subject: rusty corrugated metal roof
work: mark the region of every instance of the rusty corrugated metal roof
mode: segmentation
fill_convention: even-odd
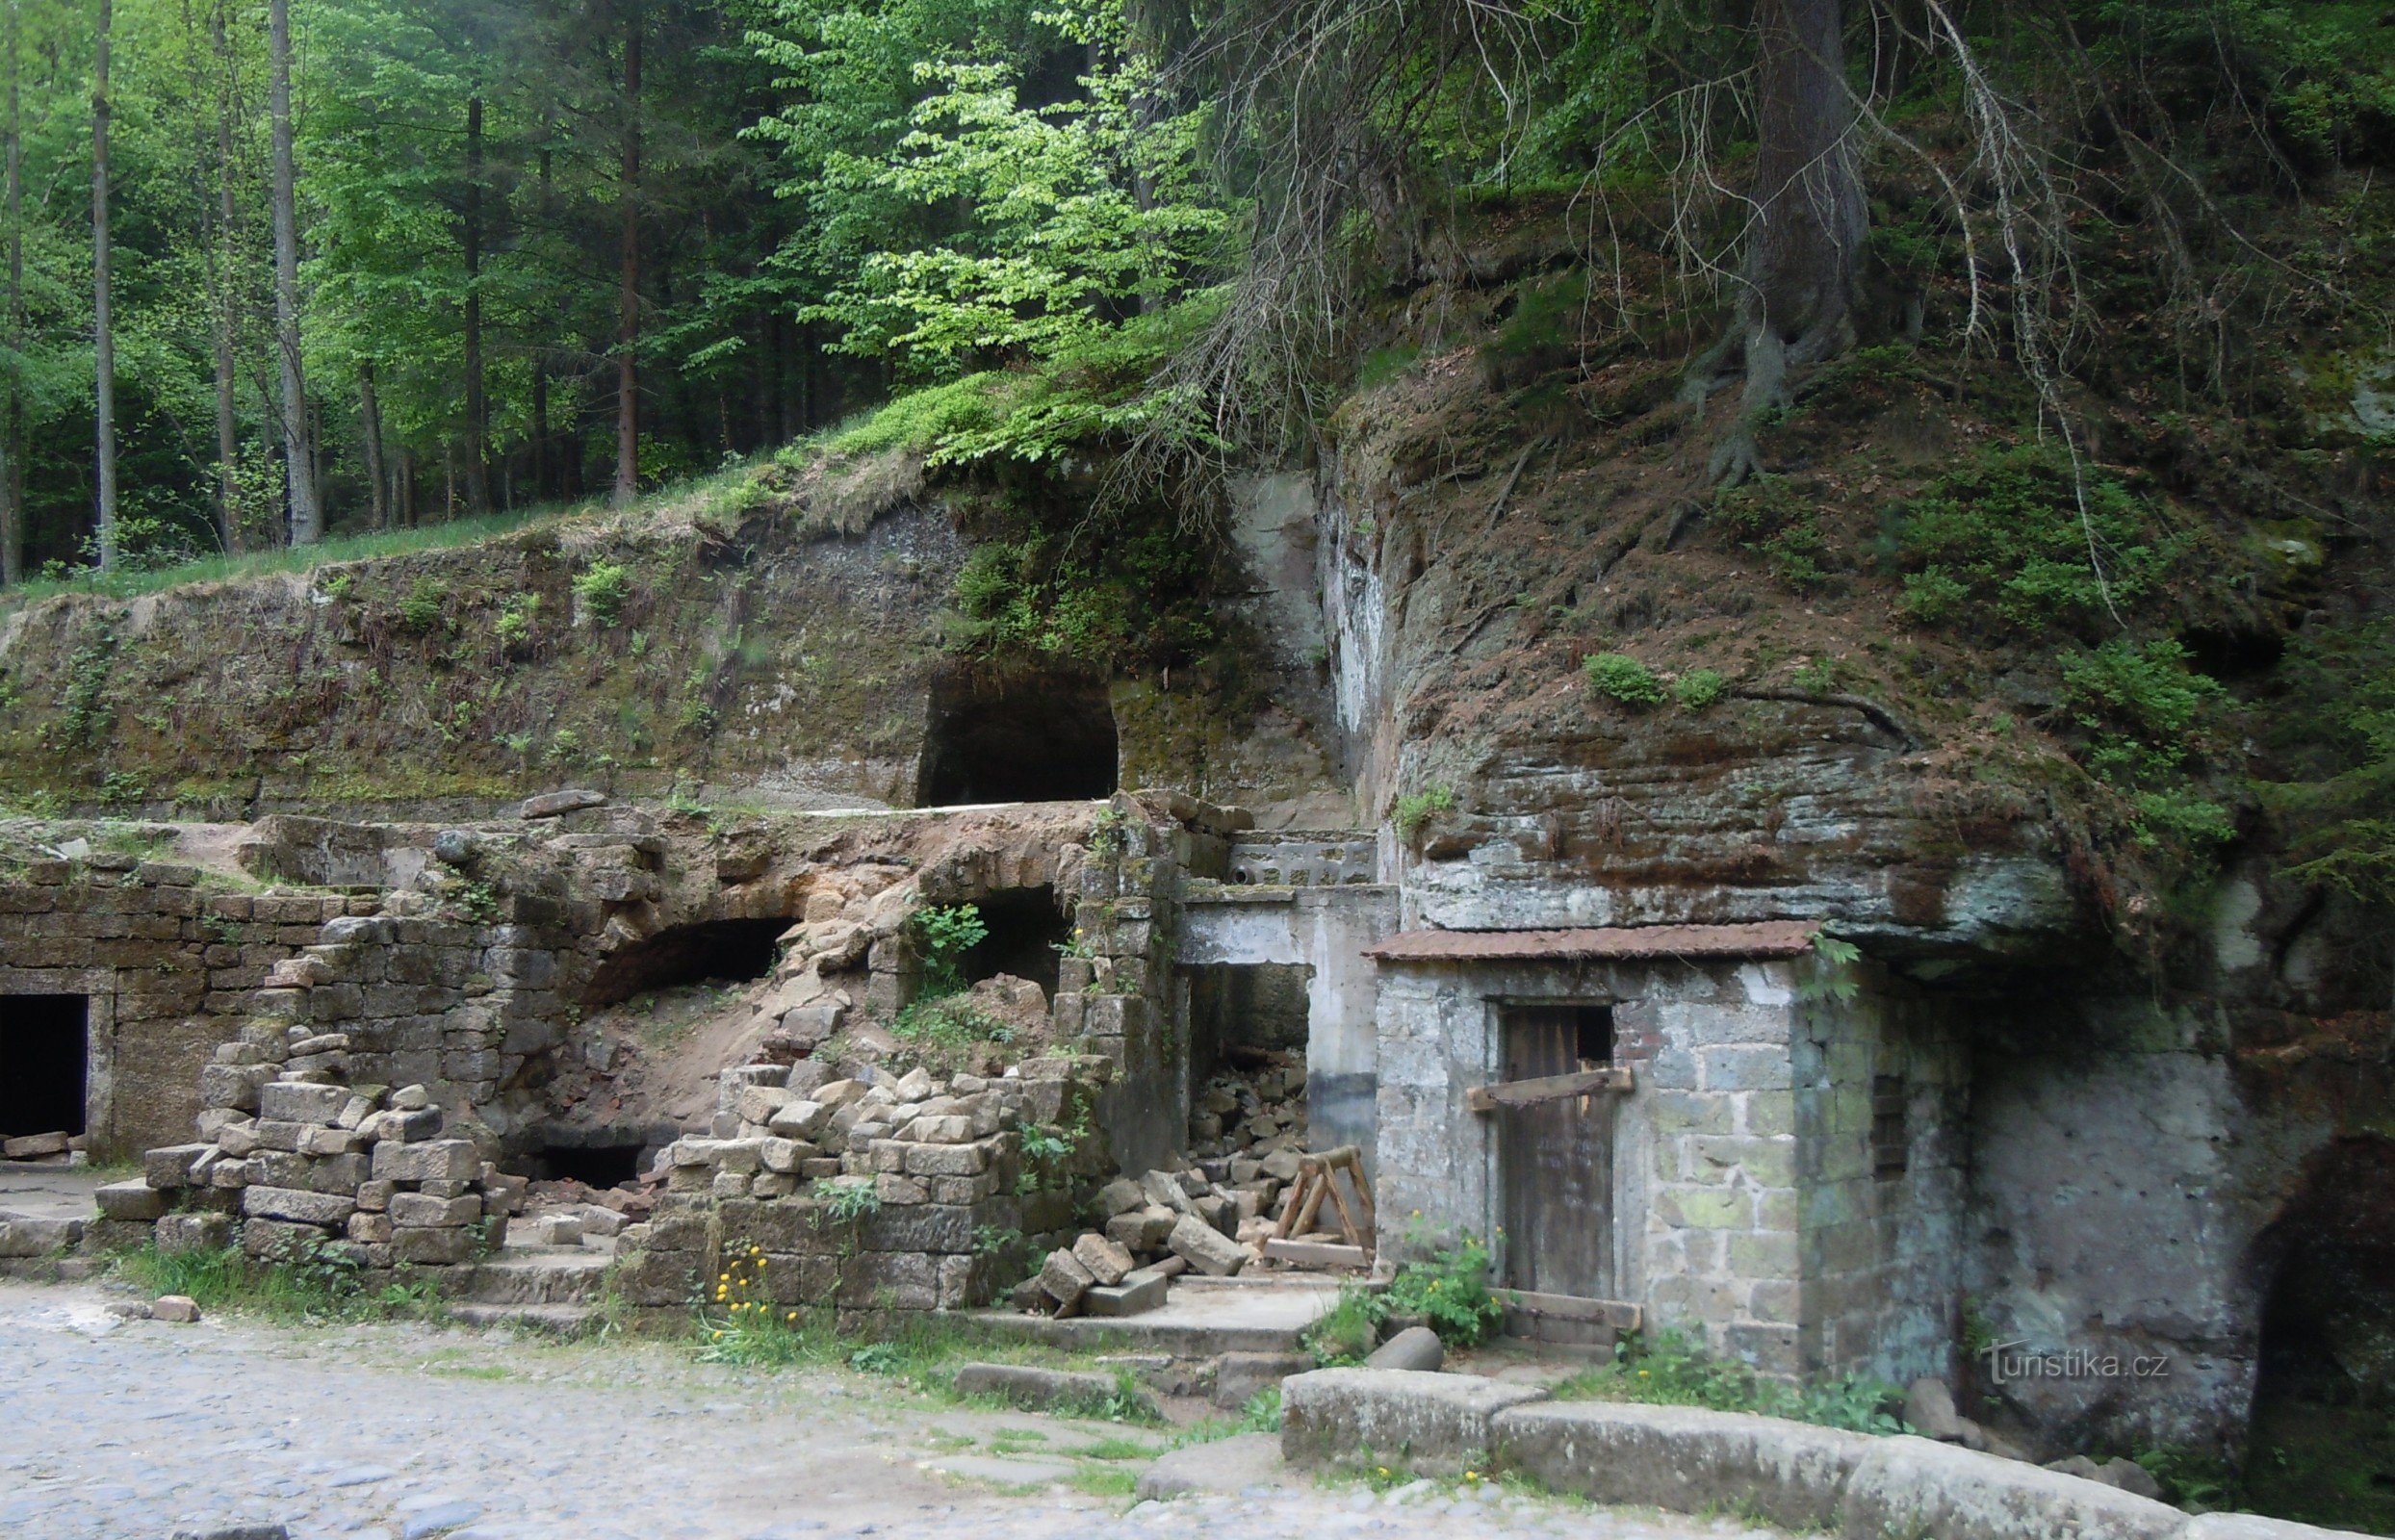
[[[1769,921],[1716,925],[1686,925],[1504,931],[1406,931],[1364,950],[1368,956],[1390,962],[1635,960],[1673,957],[1748,958],[1795,956],[1809,949],[1821,925],[1813,921]]]

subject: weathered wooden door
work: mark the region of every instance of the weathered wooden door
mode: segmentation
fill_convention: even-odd
[[[1506,1281],[1515,1289],[1584,1298],[1607,1298],[1612,1291],[1612,1146],[1615,1096],[1600,1092],[1495,1111],[1505,1230]],[[1611,1011],[1606,1006],[1507,1007],[1502,1014],[1502,1080],[1514,1083],[1604,1068],[1611,1055]]]

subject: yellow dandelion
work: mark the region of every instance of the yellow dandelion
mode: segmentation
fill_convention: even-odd
[[[790,1311],[785,1315],[785,1320],[790,1322],[795,1322],[796,1319],[796,1315],[795,1311]]]
[[[1640,1369],[1637,1373],[1637,1377],[1645,1378],[1650,1376],[1650,1372]]]
[[[732,1274],[729,1271],[719,1274],[719,1282],[730,1282]]]

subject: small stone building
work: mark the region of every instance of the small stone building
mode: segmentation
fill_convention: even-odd
[[[1377,1143],[1380,1207],[1393,1243],[1403,1225],[1496,1237],[1502,1277],[1560,1323],[1628,1324],[1627,1304],[1651,1327],[1676,1328],[1773,1373],[1867,1373],[1898,1382],[1948,1370],[1960,1294],[1965,1053],[1951,1027],[1913,990],[1867,962],[1826,972],[1810,923],[1764,923],[1558,930],[1404,932],[1378,943]]]

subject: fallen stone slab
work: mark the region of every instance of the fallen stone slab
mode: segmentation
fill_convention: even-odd
[[[0,1155],[9,1160],[30,1160],[67,1153],[70,1147],[69,1135],[61,1131],[10,1138],[0,1142]]]
[[[1878,1441],[1867,1435],[1763,1417],[1692,1408],[1593,1402],[1544,1402],[1505,1410],[1493,1420],[1492,1459],[1503,1468],[1528,1474],[1549,1488],[1608,1504],[1653,1506],[1689,1513],[1712,1508],[1751,1509],[1782,1527],[1796,1529],[1834,1528],[1841,1521],[1843,1493],[1856,1468]]]
[[[953,1384],[959,1395],[991,1396],[1026,1408],[1038,1410],[1093,1410],[1116,1399],[1123,1390],[1112,1376],[1091,1373],[1064,1371],[1022,1365],[973,1363],[959,1367]],[[1132,1393],[1151,1413],[1157,1410],[1145,1391]]]
[[[1492,1419],[1503,1411],[1547,1398],[1546,1390],[1458,1374],[1375,1369],[1331,1369],[1294,1375],[1282,1382],[1283,1452],[1293,1466],[1369,1455],[1429,1473],[1460,1470],[1468,1459],[1481,1459],[1492,1447]]]
[[[2062,1534],[2077,1540],[2174,1540],[2188,1526],[2188,1516],[2176,1508],[2104,1484],[1909,1435],[1872,1440],[1845,1485],[1841,1530],[1851,1540],[1879,1540],[1887,1534],[1933,1534],[1941,1540],[2047,1540]]]
[[[1162,1501],[1196,1493],[1240,1493],[1253,1488],[1278,1485],[1287,1478],[1287,1467],[1276,1434],[1249,1433],[1172,1450],[1154,1461],[1137,1478],[1134,1495],[1136,1501]]]
[[[1436,1372],[1442,1368],[1444,1361],[1444,1346],[1436,1332],[1426,1326],[1413,1326],[1401,1331],[1368,1356],[1363,1367],[1373,1369]]]
[[[1163,1275],[1149,1274],[1134,1282],[1128,1280],[1116,1286],[1094,1285],[1087,1290],[1080,1299],[1081,1310],[1091,1317],[1117,1318],[1140,1315],[1163,1307],[1168,1297],[1168,1281]]]
[[[603,806],[609,800],[605,793],[589,789],[565,789],[528,798],[519,807],[519,819],[528,821],[556,817],[573,811]]]

